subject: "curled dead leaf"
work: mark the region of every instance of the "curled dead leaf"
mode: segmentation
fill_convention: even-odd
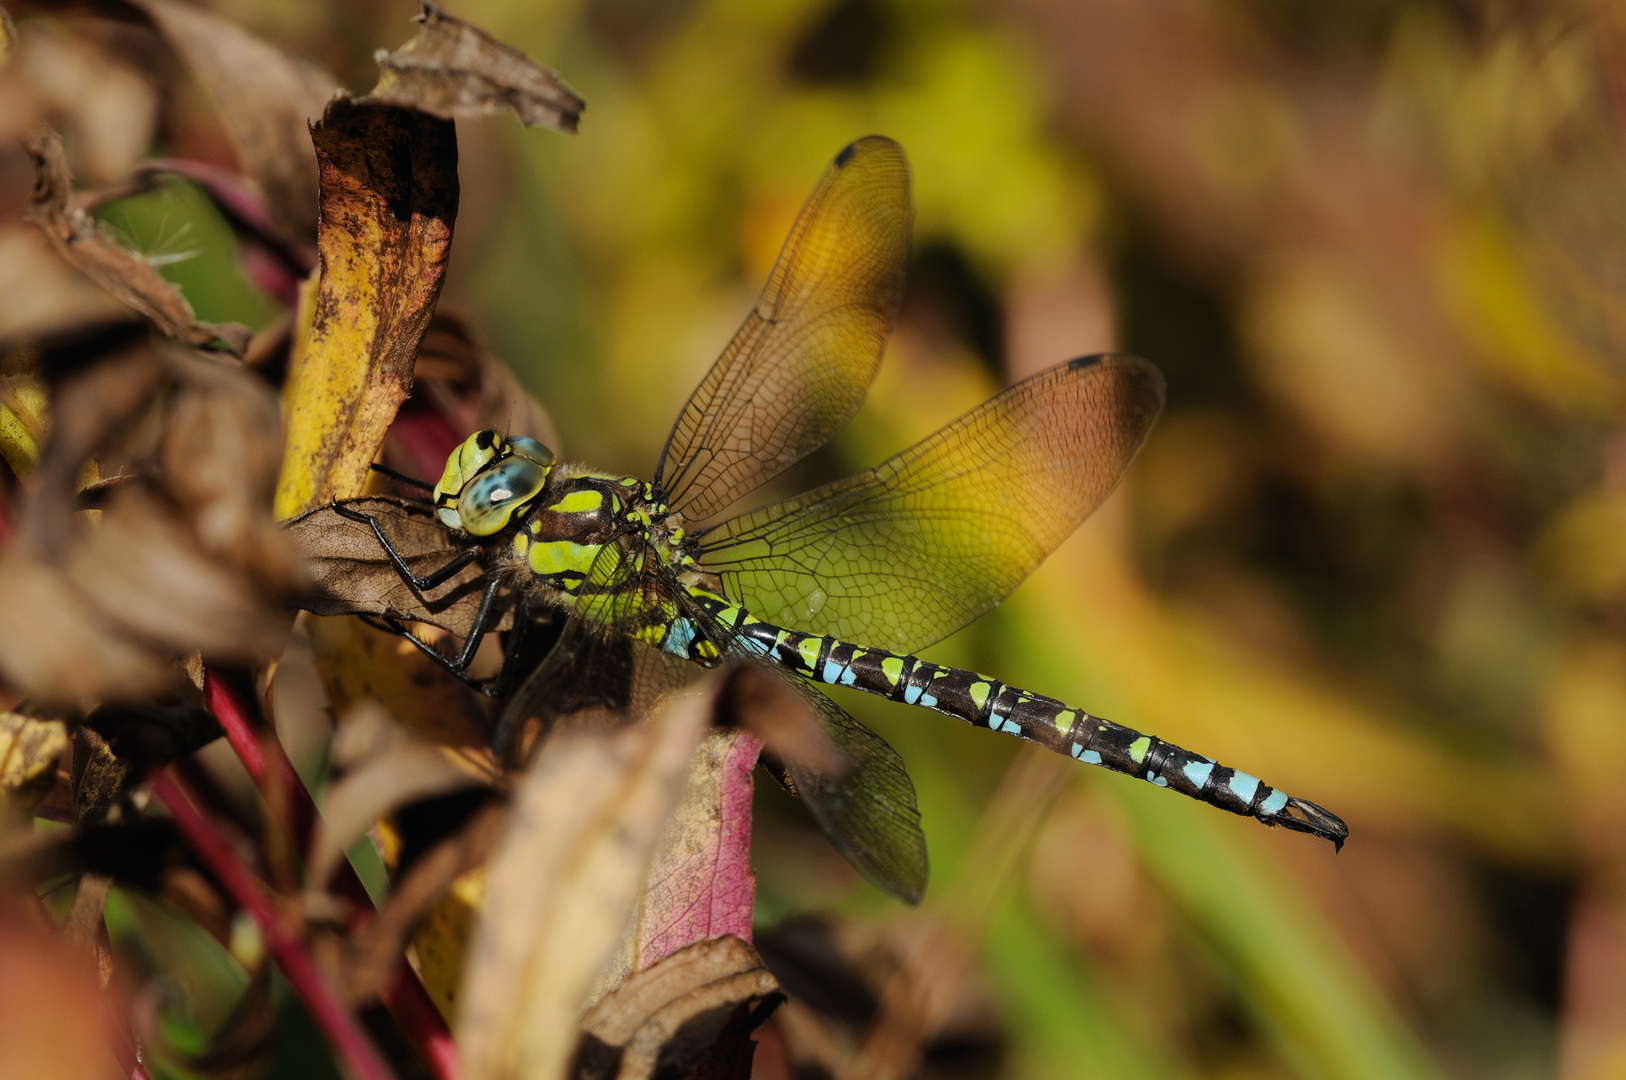
[[[130,763],[120,758],[106,740],[97,732],[87,727],[77,727],[73,733],[73,814],[75,822],[92,825],[100,824],[122,803],[134,778]]]
[[[286,526],[289,536],[306,561],[314,586],[302,605],[316,615],[369,614],[427,623],[456,633],[471,625],[483,585],[483,571],[474,564],[422,597],[402,577],[367,524],[344,517],[328,505],[300,515]],[[420,574],[439,568],[463,551],[426,503],[377,496],[345,501],[347,509],[373,516],[413,571]]]
[[[204,7],[175,0],[128,0],[128,6],[144,14],[186,63],[198,83],[213,100],[244,172],[258,183],[287,240],[298,241],[311,236],[317,220],[317,169],[307,130],[340,87],[337,81],[317,65],[288,53]]]
[[[309,331],[297,345],[289,368],[287,454],[276,500],[276,516],[285,518],[364,491],[370,465],[399,406],[411,389],[413,363],[443,281],[457,207],[456,142],[453,124],[414,110],[337,98],[313,130],[321,177],[320,272]]]
[[[34,161],[37,176],[25,216],[42,230],[58,254],[67,262],[129,308],[147,318],[164,333],[199,348],[218,342],[235,355],[242,356],[252,332],[238,325],[222,326],[197,322],[189,303],[177,288],[164,279],[154,267],[120,245],[85,212],[71,204],[71,179],[58,134],[47,129],[29,141],[27,148]]]
[[[340,861],[346,848],[391,811],[409,802],[488,782],[492,777],[477,775],[458,759],[413,738],[375,702],[364,702],[348,711],[331,744],[335,765],[343,775],[329,790],[308,860],[310,886],[320,890]]]
[[[14,712],[0,712],[0,806],[20,815],[29,813],[44,797],[55,781],[58,763],[68,745],[68,731],[64,722],[57,718],[32,716]]]
[[[563,1076],[576,1040],[577,1019],[590,988],[625,929],[652,850],[682,792],[691,754],[711,719],[718,685],[713,679],[695,690],[666,699],[645,722],[611,731],[559,733],[546,743],[520,785],[509,829],[490,867],[486,907],[466,969],[458,1036],[470,1080],[520,1076],[550,1080]]]
[[[572,1075],[578,1080],[649,1080],[654,1076],[685,1076],[716,1042],[733,1016],[743,1007],[750,1008],[750,1027],[761,1021],[782,998],[778,983],[752,947],[737,937],[727,936],[695,942],[630,977],[581,1017],[582,1036]]]
[[[136,701],[181,685],[180,657],[198,651],[212,659],[251,661],[275,657],[288,630],[288,599],[300,591],[302,570],[292,546],[267,511],[277,460],[277,415],[270,394],[252,375],[170,347],[119,338],[44,357],[41,368],[54,385],[53,427],[13,542],[0,556],[0,671],[14,688],[40,701],[83,710],[103,700]],[[77,512],[79,479],[93,457],[127,466],[126,482],[99,492],[99,521]]]
[[[445,14],[439,7],[423,0],[417,36],[391,53],[381,50],[374,55],[382,75],[367,100],[413,107],[446,119],[470,118],[513,110],[525,125],[540,124],[562,132],[574,132],[585,103],[564,84],[557,74],[471,25]]]

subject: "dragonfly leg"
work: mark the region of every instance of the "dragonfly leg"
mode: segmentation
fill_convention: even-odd
[[[467,636],[456,658],[448,658],[432,645],[412,632],[397,618],[388,615],[382,618],[384,629],[405,638],[438,665],[484,696],[497,697],[501,695],[511,674],[509,659],[505,658],[504,669],[491,679],[476,679],[468,676],[467,669],[473,659],[495,613],[495,602],[501,586],[501,580],[494,575],[488,581]]]
[[[457,573],[475,561],[482,554],[479,546],[472,546],[459,553],[443,566],[423,576],[416,575],[385,534],[376,517],[335,503],[332,509],[341,516],[350,520],[369,524],[377,540],[402,577],[421,593],[435,588],[449,580]]]
[[[400,472],[378,463],[374,463],[369,466],[371,470],[398,482],[431,493],[436,485]]]

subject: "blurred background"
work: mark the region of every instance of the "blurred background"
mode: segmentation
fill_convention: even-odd
[[[443,306],[464,312],[553,414],[567,457],[648,476],[678,407],[751,305],[799,203],[838,148],[871,131],[902,142],[913,165],[918,217],[908,295],[883,371],[858,421],[785,483],[803,487],[880,461],[1021,376],[1085,353],[1119,348],[1148,357],[1168,376],[1168,410],[1117,495],[1003,607],[927,655],[986,671],[1214,756],[1344,816],[1352,835],[1343,853],[1106,774],[1032,758],[1013,740],[858,696],[842,701],[901,751],[917,783],[934,868],[924,916],[911,915],[860,881],[778,791],[760,791],[756,843],[762,931],[821,912],[846,942],[908,941],[925,919],[962,946],[911,954],[941,987],[924,1071],[941,1076],[1156,1078],[1626,1078],[1626,252],[1625,27],[1618,8],[1579,0],[988,0],[454,0],[446,8],[558,70],[589,104],[577,137],[523,129],[509,117],[459,125],[461,208]],[[56,34],[49,16],[26,27],[30,107],[0,114],[0,286],[32,175],[13,139],[36,114],[66,129],[76,175],[105,184],[151,153],[233,164],[209,105],[164,56],[101,48],[95,34]],[[227,226],[197,190],[177,182],[99,213],[184,290],[202,319],[268,325],[283,303],[247,284]],[[372,52],[406,40],[415,6],[402,1],[223,0],[217,8],[365,89],[375,80]]]

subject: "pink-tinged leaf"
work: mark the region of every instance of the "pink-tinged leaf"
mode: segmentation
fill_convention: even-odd
[[[692,759],[684,796],[658,845],[640,910],[634,970],[642,970],[694,942],[729,934],[750,942],[756,879],[750,865],[753,781],[751,776],[763,742],[745,730],[710,731]]]

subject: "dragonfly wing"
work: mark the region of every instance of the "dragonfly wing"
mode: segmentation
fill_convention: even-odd
[[[521,757],[560,721],[590,725],[613,725],[643,718],[663,693],[681,686],[692,673],[692,666],[629,636],[649,610],[651,596],[662,588],[663,580],[651,571],[655,557],[646,543],[606,544],[594,561],[557,638],[534,669],[504,703],[498,725],[498,747],[505,757]]]
[[[742,647],[725,627],[679,592],[676,601],[699,635],[711,640],[730,663],[755,664],[770,670],[804,699],[826,733],[847,760],[839,775],[821,774],[812,764],[799,761],[763,762],[789,791],[804,801],[827,838],[868,880],[889,894],[912,905],[920,902],[928,877],[927,853],[913,786],[900,756],[880,737],[805,680],[767,663],[760,654]]]
[[[757,305],[686,404],[670,434],[654,478],[672,506],[694,521],[706,520],[827,442],[856,413],[874,377],[902,295],[912,216],[908,166],[901,148],[888,138],[868,137],[851,144],[835,158],[799,214]]]
[[[827,838],[863,876],[885,892],[911,905],[920,903],[928,880],[928,857],[913,784],[899,755],[879,736],[822,693],[798,677],[783,676],[806,699],[828,735],[850,762],[840,776],[824,776],[795,761],[782,762],[781,782],[805,803]]]
[[[1111,493],[1162,409],[1165,384],[1156,368],[1135,356],[1107,355],[1076,359],[1020,382],[882,465],[784,502],[724,522],[701,535],[700,558],[705,568],[720,575],[726,592],[759,618],[787,627],[905,653],[917,652],[998,604]]]

